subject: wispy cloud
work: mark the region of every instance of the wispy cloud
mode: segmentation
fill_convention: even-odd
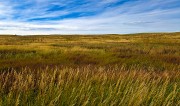
[[[5,0],[0,0],[0,33],[3,34],[53,34],[57,33],[64,34],[88,34],[111,33],[126,33],[149,32],[176,31],[180,31],[180,4],[179,0],[118,0],[73,0],[69,1],[65,0],[10,0],[3,1]]]

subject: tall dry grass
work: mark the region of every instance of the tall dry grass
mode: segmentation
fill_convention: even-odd
[[[52,69],[48,68],[44,69],[33,70],[26,68],[18,71],[13,69],[6,71],[0,72],[0,106],[26,106],[24,105],[33,106],[83,106],[176,106],[180,105],[180,75],[179,71],[171,71],[167,70],[162,72],[149,71],[145,71],[141,69],[134,67],[128,70],[124,67],[119,68],[115,67],[97,67],[87,66],[85,67],[73,68],[67,67],[61,68],[57,67]]]

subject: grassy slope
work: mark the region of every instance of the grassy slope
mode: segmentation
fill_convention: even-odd
[[[158,106],[165,105],[172,105],[172,106],[180,104],[180,98],[179,94],[180,88],[180,74],[179,70],[180,66],[180,33],[155,33],[153,34],[140,34],[118,35],[95,35],[89,36],[83,35],[79,36],[77,35],[59,36],[55,35],[49,36],[0,36],[0,96],[0,105],[59,105],[103,105],[119,105],[123,106],[152,105]]]
[[[123,35],[116,35],[94,36],[72,36],[74,35],[68,36],[0,36],[0,70],[6,69],[11,67],[15,68],[28,66],[34,68],[40,67],[45,65],[54,66],[67,66],[90,65],[88,64],[100,66],[109,65],[116,65],[114,64],[120,65],[124,64],[128,66],[138,65],[146,70],[149,66],[154,68],[156,70],[164,70],[172,67],[177,69],[180,62],[180,33],[166,33],[164,34],[145,34]]]

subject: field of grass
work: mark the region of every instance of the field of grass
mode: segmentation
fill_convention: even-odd
[[[27,105],[32,106],[73,106],[71,105],[80,106],[130,106],[180,106],[180,33],[145,33],[143,34],[111,35],[56,35],[19,36],[11,35],[5,36],[1,35],[0,38],[0,106],[23,106]]]

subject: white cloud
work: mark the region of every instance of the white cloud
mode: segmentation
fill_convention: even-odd
[[[22,35],[29,34],[89,34],[112,33],[132,33],[147,32],[180,31],[180,20],[178,15],[180,14],[180,8],[171,8],[163,9],[164,5],[173,3],[177,1],[177,0],[168,1],[160,0],[155,1],[153,0],[148,1],[128,2],[124,4],[106,9],[99,13],[91,16],[77,17],[69,19],[50,20],[42,21],[41,20],[37,21],[26,21],[30,19],[41,18],[49,18],[53,17],[62,16],[73,12],[94,11],[98,8],[100,8],[110,3],[115,3],[120,0],[103,0],[100,2],[96,2],[94,5],[85,3],[81,5],[81,8],[75,7],[59,11],[51,12],[46,11],[49,4],[61,5],[62,6],[73,3],[69,1],[65,3],[55,1],[45,0],[39,0],[31,1],[24,3],[27,4],[31,2],[36,3],[30,8],[23,10],[22,9],[18,10],[13,8],[21,4],[14,4],[9,6],[6,2],[0,2],[0,34],[24,34]],[[16,19],[12,18],[15,14],[19,14],[20,17]]]

